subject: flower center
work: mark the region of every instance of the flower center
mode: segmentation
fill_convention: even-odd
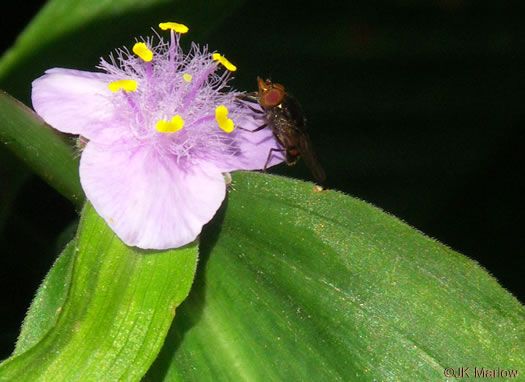
[[[179,45],[180,34],[188,32],[188,28],[182,24],[168,22],[159,24],[161,30],[170,30],[170,42],[164,42],[161,37],[159,44],[153,45],[151,39],[136,43],[132,49],[133,54],[121,50],[118,54],[118,60],[112,59],[113,64],[103,61],[100,66],[116,79],[107,86],[115,95],[115,108],[121,116],[122,125],[129,128],[135,138],[141,141],[154,140],[154,147],[179,157],[189,156],[196,150],[200,152],[232,152],[233,139],[228,137],[235,129],[235,120],[240,116],[235,94],[221,91],[226,85],[230,73],[238,68],[219,53],[208,54],[206,47],[202,51],[194,44],[189,54],[185,55]],[[221,74],[215,73],[221,64],[228,70]]]

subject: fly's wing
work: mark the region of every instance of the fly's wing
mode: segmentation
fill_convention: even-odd
[[[298,146],[300,154],[308,168],[310,169],[313,176],[320,184],[324,183],[326,179],[326,174],[324,170],[321,166],[314,151],[310,140],[307,134],[302,131],[300,135],[299,134]]]
[[[321,185],[326,181],[326,175],[318,160],[308,135],[306,132],[306,121],[302,112],[302,109],[299,103],[295,97],[289,93],[287,93],[283,102],[287,121],[291,122],[290,127],[294,132],[294,136],[298,150],[305,163],[311,171],[313,176]]]

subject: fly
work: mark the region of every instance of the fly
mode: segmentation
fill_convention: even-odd
[[[257,103],[261,106],[266,122],[251,132],[258,131],[266,127],[270,127],[274,135],[282,147],[282,149],[271,148],[268,155],[264,168],[265,171],[272,156],[275,151],[284,152],[286,156],[286,163],[293,166],[297,161],[299,157],[302,157],[306,165],[311,170],[313,177],[322,185],[327,177],[317,158],[313,149],[311,141],[306,131],[306,122],[300,105],[296,98],[286,91],[284,86],[278,83],[274,83],[270,80],[263,80],[258,76],[258,91],[241,96],[239,99]],[[251,109],[257,112],[261,111],[257,109]]]

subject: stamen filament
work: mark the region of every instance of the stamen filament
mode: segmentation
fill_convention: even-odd
[[[170,40],[171,42],[169,50],[170,52],[170,62],[174,62],[175,52],[176,54],[176,48],[179,44],[178,43],[180,35],[186,33],[190,30],[186,25],[178,23],[172,22],[165,22],[159,24],[159,28],[163,30],[170,30]]]
[[[186,108],[191,101],[194,97],[200,87],[209,76],[212,73],[216,70],[216,66],[217,65],[213,64],[205,71],[203,73],[196,82],[194,82],[192,87],[190,91],[185,97],[183,103],[183,108]]]

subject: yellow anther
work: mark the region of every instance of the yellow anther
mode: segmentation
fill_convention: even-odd
[[[156,127],[157,131],[161,132],[162,133],[172,133],[177,131],[183,128],[184,122],[181,116],[179,115],[175,115],[172,119],[171,121],[160,120],[157,122]]]
[[[189,28],[185,25],[173,22],[164,22],[166,23],[161,23],[159,24],[159,28],[163,30],[168,30],[168,29],[172,30],[177,33],[183,34],[188,32]]]
[[[212,57],[214,61],[219,61],[227,70],[232,71],[232,72],[237,70],[237,67],[234,65],[228,60],[225,57],[218,53],[213,53]]]
[[[221,105],[216,108],[216,119],[218,120],[222,120],[227,119],[227,116],[229,112],[227,108],[223,105]]]
[[[133,46],[133,52],[143,60],[147,62],[150,62],[153,58],[153,52],[149,49],[145,43],[141,42],[137,43]]]
[[[136,91],[137,87],[137,82],[133,80],[118,80],[120,81],[115,81],[108,84],[108,88],[113,92],[117,92],[119,89],[123,89],[123,90],[128,92],[131,91]]]
[[[183,77],[184,81],[189,83],[189,81],[190,83],[192,79],[192,75],[190,74],[185,73],[184,75],[183,73]]]
[[[234,124],[232,120],[228,118],[227,117],[228,113],[228,109],[223,105],[221,105],[216,108],[216,120],[220,128],[226,132],[227,133],[231,133],[234,129]]]
[[[219,127],[227,133],[231,133],[234,129],[234,124],[232,120],[230,119],[226,119],[226,120],[219,122],[218,120],[218,123]]]

